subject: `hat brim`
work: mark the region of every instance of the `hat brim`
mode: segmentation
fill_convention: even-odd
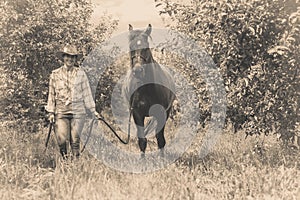
[[[63,57],[66,53],[66,55],[77,56],[77,60],[80,60],[83,56],[83,54],[72,54],[60,51],[56,53],[57,57],[61,59],[63,59]]]

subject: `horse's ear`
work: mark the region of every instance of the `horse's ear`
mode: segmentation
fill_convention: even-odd
[[[145,31],[146,34],[150,36],[152,29],[152,25],[150,23]]]
[[[130,23],[129,25],[129,31],[132,31],[133,29],[133,27]]]

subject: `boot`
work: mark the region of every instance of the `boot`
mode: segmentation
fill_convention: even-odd
[[[72,154],[74,156],[72,157],[79,158],[80,154],[80,144],[78,143],[71,143]]]
[[[65,161],[67,158],[67,150],[66,143],[62,143],[64,144],[59,145],[60,152],[62,156],[62,157]]]

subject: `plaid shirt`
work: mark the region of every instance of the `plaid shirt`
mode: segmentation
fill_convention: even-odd
[[[48,112],[64,114],[70,113],[75,114],[86,114],[86,109],[93,113],[95,112],[95,104],[89,83],[86,73],[82,69],[78,67],[73,67],[67,71],[67,66],[63,66],[53,71],[50,76],[49,88],[48,103],[46,109]]]

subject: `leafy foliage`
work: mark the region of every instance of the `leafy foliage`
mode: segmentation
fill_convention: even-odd
[[[300,13],[298,1],[290,0],[279,1],[263,0],[252,0],[248,1],[232,0],[212,1],[206,0],[192,1],[190,5],[183,5],[166,0],[156,0],[157,7],[161,8],[161,15],[167,15],[172,21],[168,26],[192,37],[205,47],[219,67],[224,79],[228,102],[227,120],[233,122],[235,130],[245,129],[247,135],[276,132],[280,134],[282,138],[288,139],[294,135],[296,131],[297,119],[299,119],[299,49]]]
[[[52,70],[61,66],[61,61],[56,57],[56,52],[69,43],[77,45],[85,56],[93,49],[93,47],[110,35],[117,23],[108,16],[101,17],[99,24],[95,25],[91,24],[90,19],[93,10],[93,6],[90,1],[84,0],[17,0],[15,1],[1,1],[0,6],[0,12],[3,14],[0,20],[1,28],[0,32],[1,54],[1,73],[5,74],[3,78],[4,82],[2,86],[3,92],[2,106],[4,110],[4,116],[8,117],[15,120],[22,119],[23,123],[28,116],[32,120],[40,119],[44,115],[43,110],[47,97],[49,75]]]

